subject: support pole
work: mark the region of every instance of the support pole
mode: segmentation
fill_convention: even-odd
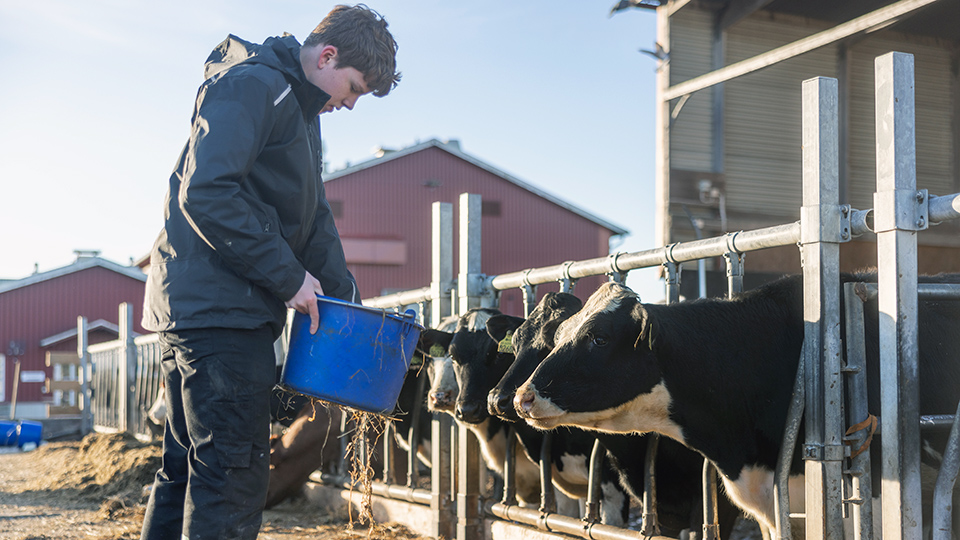
[[[458,438],[460,442],[458,446],[458,475],[456,505],[457,511],[456,536],[458,540],[479,540],[482,535],[480,520],[479,471],[480,466],[479,453],[479,445],[475,435],[464,425],[458,425]]]
[[[80,369],[78,375],[80,379],[81,389],[81,394],[79,402],[81,410],[81,436],[85,436],[93,430],[93,415],[91,404],[90,380],[92,372],[89,353],[87,349],[89,343],[88,338],[88,325],[86,317],[78,316],[77,320],[78,330],[78,356],[80,360]]]
[[[922,531],[918,390],[918,368],[917,231],[926,227],[926,217],[917,205],[924,202],[916,190],[914,63],[912,55],[894,52],[878,57],[875,62],[876,84],[876,117],[877,187],[874,204],[878,257],[878,289],[881,375],[882,485],[882,535],[885,540],[906,540],[920,538]]]
[[[445,414],[436,414],[431,423],[432,460],[431,475],[431,512],[432,518],[430,536],[434,538],[453,538],[454,526],[456,517],[453,502],[452,454],[451,450],[453,439],[451,435],[452,429],[452,416]]]
[[[841,351],[839,307],[840,303],[839,259],[840,225],[839,186],[838,84],[836,79],[816,78],[802,82],[803,205],[801,209],[801,244],[803,267],[806,433],[804,452],[806,485],[806,539],[811,540],[838,540],[843,537],[841,507],[842,493],[842,462],[844,455],[842,435],[840,368]]]
[[[460,237],[458,287],[459,306],[458,313],[462,314],[471,308],[492,306],[494,302],[494,295],[487,293],[481,271],[481,248],[482,232],[481,221],[482,198],[477,194],[462,193],[460,197],[460,208],[459,212],[460,228]]]
[[[119,339],[124,346],[121,350],[120,367],[121,371],[117,385],[119,393],[118,395],[121,406],[121,431],[132,433],[138,432],[138,421],[139,413],[136,392],[137,364],[133,333],[133,311],[129,303],[124,302],[119,305]]]
[[[452,304],[449,293],[452,288],[453,274],[453,207],[452,203],[434,202],[432,206],[432,254],[431,277],[431,323],[435,328],[443,318],[452,314]]]

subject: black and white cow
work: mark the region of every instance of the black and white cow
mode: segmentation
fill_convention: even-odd
[[[498,351],[498,343],[491,338],[487,331],[487,321],[492,317],[501,315],[499,311],[488,308],[471,309],[462,316],[455,333],[442,336],[441,346],[446,345],[452,358],[460,389],[457,401],[456,418],[471,425],[492,422],[502,423],[500,419],[490,416],[487,409],[487,396],[513,362],[513,353]],[[584,499],[588,493],[589,457],[592,451],[595,437],[580,430],[561,430],[553,434],[550,460],[554,485],[558,490],[558,511],[562,494],[571,499]],[[601,522],[619,526],[625,522],[629,506],[629,499],[618,484],[616,474],[607,463],[604,469],[604,481],[600,482],[604,498],[601,502]],[[516,433],[523,450],[516,459],[518,475],[522,464],[538,462],[544,434],[522,423],[516,425]],[[561,513],[578,513],[578,509],[572,508]]]
[[[542,430],[565,425],[612,433],[659,432],[699,451],[719,468],[728,496],[763,525],[773,528],[773,477],[803,338],[802,280],[795,275],[740,295],[732,300],[701,300],[664,306],[641,304],[635,294],[625,287],[606,283],[591,296],[582,310],[558,328],[555,349],[517,392],[514,405],[524,420]],[[960,395],[960,330],[960,302],[921,302],[919,308],[920,414],[954,414]],[[869,400],[870,412],[879,415],[878,319],[876,300],[865,306]],[[791,483],[802,482],[802,460],[794,456]],[[940,276],[920,280],[957,282],[958,276]],[[943,448],[925,434],[924,449]],[[843,281],[870,280],[870,276],[844,276]],[[875,439],[871,449],[880,447]]]
[[[527,319],[501,315],[492,316],[487,323],[488,332],[495,341],[509,345],[516,358],[499,382],[488,394],[488,412],[509,421],[522,421],[513,406],[514,393],[527,379],[554,348],[556,331],[561,323],[576,314],[582,308],[583,302],[571,293],[546,293]],[[698,534],[702,529],[702,473],[703,457],[672,439],[665,438],[660,441],[656,462],[658,504],[657,505],[661,534],[677,538],[685,528]],[[599,440],[604,446],[613,467],[619,475],[621,485],[638,503],[643,501],[645,463],[648,446],[647,436],[612,434],[595,432],[590,436]],[[718,499],[721,538],[728,538],[740,511],[722,494]]]
[[[461,321],[461,317],[453,316],[445,319],[438,329],[425,329],[421,334],[418,344],[418,350],[429,357],[431,384],[427,402],[429,411],[450,414],[459,425],[466,426],[478,439],[482,457],[487,467],[502,477],[507,445],[507,426],[499,418],[487,418],[477,422],[467,422],[462,419],[463,411],[457,408],[457,400],[460,390],[454,363],[449,350],[452,337]],[[518,498],[522,504],[527,506],[536,504],[540,497],[540,487],[539,470],[536,464],[528,459],[517,459],[515,478]],[[465,340],[461,340],[460,348],[466,348],[470,346]]]

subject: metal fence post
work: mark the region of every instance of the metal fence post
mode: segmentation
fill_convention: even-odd
[[[452,287],[453,277],[453,207],[452,203],[434,202],[432,206],[432,245],[431,288],[431,316],[430,321],[432,326],[437,327],[441,320],[452,313],[452,304],[449,293]]]
[[[454,532],[453,527],[455,516],[452,497],[452,439],[451,435],[452,427],[452,417],[446,414],[434,415],[431,425],[432,459],[431,476],[431,505],[432,519],[430,536],[436,538],[452,538]]]
[[[840,317],[839,243],[841,239],[840,224],[839,185],[838,85],[836,79],[822,78],[807,79],[802,84],[803,205],[801,209],[801,243],[803,266],[805,379],[806,383],[806,442],[804,449],[806,488],[806,538],[811,539],[839,539],[843,537],[841,508],[842,492],[842,462],[844,455],[842,436],[840,364],[841,360]]]
[[[81,389],[81,395],[79,401],[81,412],[81,424],[80,426],[81,436],[85,436],[92,431],[93,421],[93,415],[91,405],[90,380],[91,374],[90,356],[87,350],[88,344],[88,325],[86,317],[77,316],[77,327],[78,331],[77,338],[77,353],[80,359],[80,367],[78,375],[80,379]]]
[[[923,204],[927,201],[916,190],[914,63],[912,55],[892,52],[875,59],[877,182],[874,204],[878,259],[878,288],[881,378],[882,465],[882,536],[886,540],[920,539],[922,530],[918,396],[917,249],[916,231],[926,229],[927,221]]]
[[[445,414],[433,415],[431,423],[431,509],[432,515],[430,536],[437,538],[453,538],[456,512],[453,503],[453,453],[452,418]],[[433,327],[438,327],[443,318],[451,315],[454,307],[450,294],[453,282],[453,204],[435,201],[432,205],[432,234],[431,313],[430,322]]]
[[[129,303],[124,302],[119,305],[119,334],[118,338],[121,344],[120,357],[119,361],[120,371],[117,384],[118,397],[122,408],[121,415],[121,431],[135,433],[138,424],[137,419],[139,417],[138,404],[136,393],[136,351],[133,334],[133,311]]]
[[[462,193],[460,197],[459,222],[459,261],[458,290],[459,306],[458,313],[462,314],[471,308],[480,307],[489,307],[494,305],[494,294],[484,288],[483,276],[481,272],[482,210],[482,197],[477,194]]]
[[[457,283],[459,304],[458,313],[463,314],[472,308],[492,305],[493,296],[486,294],[483,288],[483,277],[481,273],[481,218],[482,200],[480,195],[463,193],[460,197],[459,222],[459,271]],[[458,458],[457,462],[458,476],[456,505],[457,509],[457,540],[478,540],[482,536],[480,513],[480,475],[479,444],[476,438],[466,426],[460,425],[458,431]]]

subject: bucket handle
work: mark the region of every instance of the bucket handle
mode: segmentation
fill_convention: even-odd
[[[416,312],[411,309],[407,309],[401,316],[415,321],[416,316]],[[401,337],[406,337],[414,326],[414,324],[407,324],[402,327],[401,332]]]

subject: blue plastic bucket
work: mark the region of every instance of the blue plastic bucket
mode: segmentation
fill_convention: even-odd
[[[281,385],[299,393],[355,409],[386,415],[393,412],[422,328],[416,321],[412,310],[402,315],[346,302],[330,297],[318,296],[319,328],[316,334],[310,335],[310,316],[296,312],[292,322],[288,351],[281,377]]]
[[[17,427],[18,423],[14,421],[8,421],[0,420],[0,446],[13,446],[17,444]]]
[[[42,433],[42,424],[38,422],[26,420],[21,420],[17,428],[17,445],[22,448],[25,444],[32,443],[39,445]]]

